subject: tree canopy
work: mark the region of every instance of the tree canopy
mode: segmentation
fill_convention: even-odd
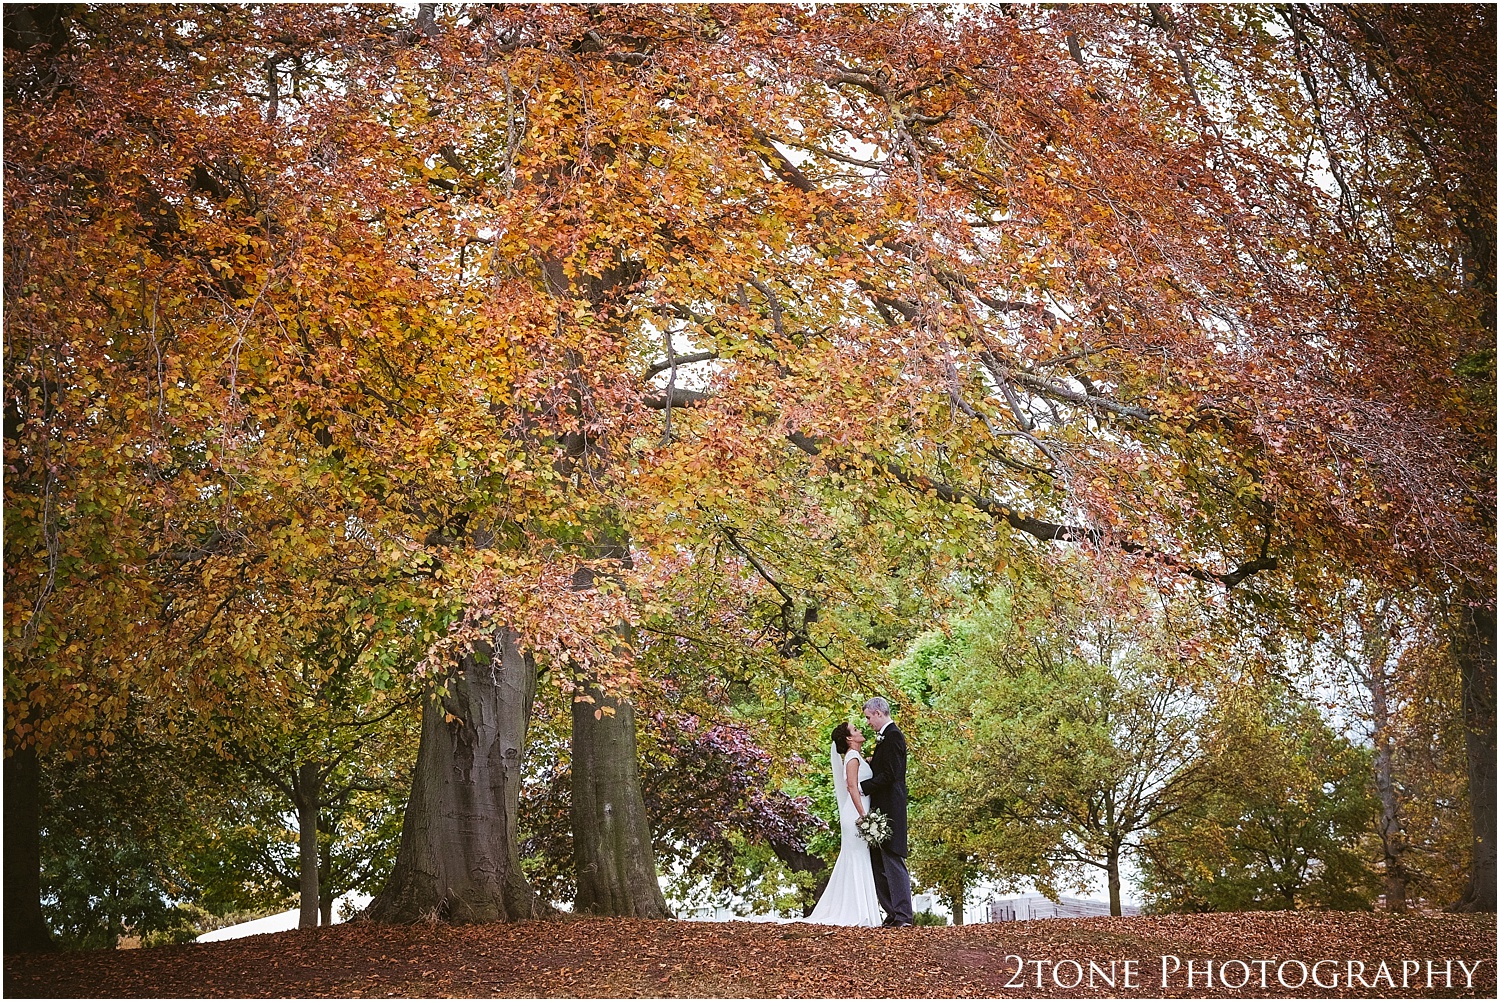
[[[1258,615],[1325,617],[1338,583],[1354,577],[1425,589],[1445,610],[1462,676],[1479,888],[1494,867],[1494,10],[1478,6],[421,6],[417,14],[368,6],[12,6],[5,29],[5,687],[7,756],[101,754],[145,705],[189,713],[221,743],[255,731],[318,643],[366,688],[429,679],[503,625],[563,690],[585,675],[611,694],[654,691],[686,660],[740,672],[762,698],[780,682],[823,699],[865,685],[889,645],[926,626],[909,615],[1059,543],[1101,554],[1163,588],[1235,589]],[[621,623],[687,637],[694,659],[622,637]]]

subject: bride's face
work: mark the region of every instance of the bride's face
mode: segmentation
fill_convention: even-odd
[[[861,749],[866,740],[864,733],[859,728],[852,728],[847,740],[850,747],[856,751]]]

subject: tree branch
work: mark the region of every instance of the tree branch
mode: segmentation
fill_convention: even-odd
[[[675,366],[679,367],[685,365],[720,358],[719,353],[714,350],[707,350],[684,355],[676,355],[674,359],[663,360],[655,363],[648,367],[644,377],[648,379]]]
[[[671,406],[675,407],[695,405],[711,398],[713,394],[708,392],[673,386],[671,390]],[[665,410],[668,405],[667,395],[664,393],[659,395],[649,395],[643,398],[643,402],[649,407],[656,410]]]
[[[1041,377],[1017,370],[1010,370],[1009,376],[1024,387],[1040,394],[1088,408],[1142,420],[1150,420],[1154,416],[1151,411],[1132,405],[1119,402],[1106,397],[1096,396],[1066,388]]]
[[[1127,553],[1151,556],[1164,562],[1176,572],[1200,581],[1220,583],[1228,589],[1257,573],[1277,568],[1280,562],[1276,556],[1265,556],[1243,563],[1230,572],[1214,572],[1201,569],[1175,557],[1130,540],[1111,540],[1098,530],[1080,526],[1050,522],[1023,514],[1001,501],[906,470],[894,462],[866,457],[864,464],[885,473],[910,490],[935,496],[948,503],[968,505],[1013,528],[1041,540],[1075,542],[1101,546],[1111,543]],[[787,439],[810,456],[820,458],[832,468],[847,472],[858,468],[854,462],[824,455],[815,440],[800,432],[790,432]]]

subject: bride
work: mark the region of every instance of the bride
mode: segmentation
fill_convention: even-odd
[[[860,792],[860,783],[872,777],[871,768],[859,753],[865,741],[864,732],[846,722],[836,726],[832,733],[831,763],[838,804],[841,837],[840,850],[827,887],[810,916],[804,921],[829,925],[882,926],[882,916],[877,897],[869,845],[858,834],[855,822],[869,810],[868,798]]]

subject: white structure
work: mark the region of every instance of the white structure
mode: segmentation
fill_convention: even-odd
[[[197,937],[196,942],[202,943],[229,940],[262,934],[293,930],[297,928],[300,915],[299,908],[286,911],[243,923],[214,930]],[[366,906],[372,899],[372,895],[350,892],[334,900],[332,912],[332,924],[343,922],[343,914],[356,912]]]
[[[990,900],[988,904],[989,921],[1019,921],[1049,918],[1072,918],[1098,916],[1109,916],[1110,910],[1108,902],[1062,895],[1056,903],[1038,893],[1028,893],[1011,898]],[[1139,907],[1135,905],[1122,905],[1122,914],[1127,915],[1139,915]]]
[[[733,921],[748,922],[775,922],[783,920],[775,914],[757,914],[743,915],[724,905],[707,905],[691,908],[678,906],[672,908],[673,913],[679,918],[690,921],[719,922]]]

